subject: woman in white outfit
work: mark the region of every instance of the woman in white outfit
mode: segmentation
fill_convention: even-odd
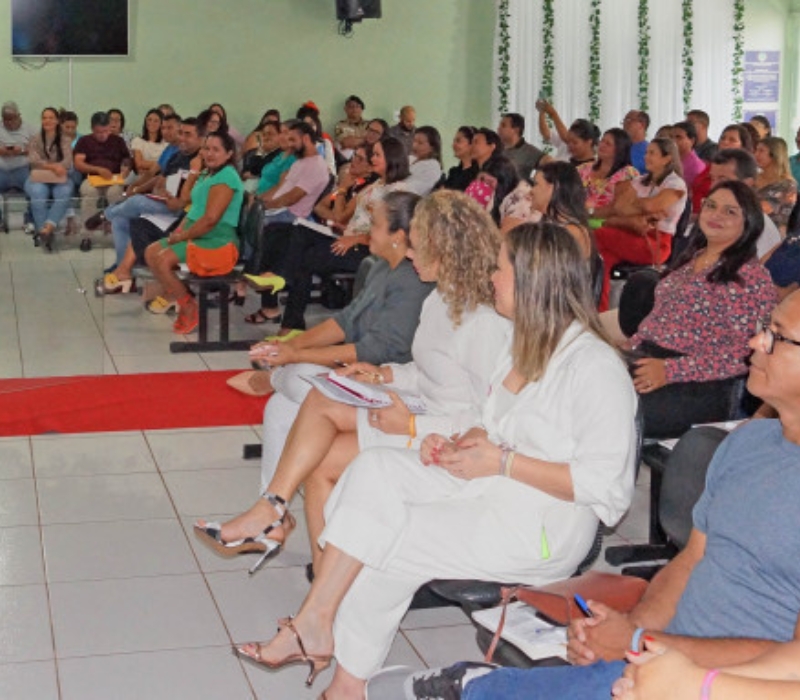
[[[239,653],[272,668],[300,661],[309,665],[311,681],[335,653],[338,662],[333,681],[322,697],[363,699],[365,680],[384,662],[399,623],[416,589],[431,578],[479,578],[540,585],[568,576],[588,551],[599,519],[613,525],[631,503],[634,475],[636,395],[625,367],[603,335],[592,298],[588,267],[574,238],[560,225],[526,224],[510,232],[499,254],[499,267],[493,276],[497,311],[513,320],[514,332],[510,355],[500,358],[484,408],[482,424],[454,441],[443,435],[428,435],[418,455],[410,450],[384,447],[365,451],[348,467],[325,508],[326,526],[321,538],[324,549],[314,582],[296,618],[282,621],[280,631],[267,645],[249,644],[238,648]]]
[[[426,415],[414,416],[398,397],[390,408],[372,412],[372,422],[366,410],[340,404],[313,390],[304,402],[291,429],[274,473],[269,475],[263,496],[246,512],[224,524],[197,522],[197,534],[222,555],[258,551],[264,554],[252,570],[279,551],[287,533],[281,522],[286,504],[305,481],[304,503],[314,558],[320,553],[316,543],[324,525],[323,507],[341,473],[360,450],[379,445],[417,448],[427,433],[440,432],[449,435],[467,429],[478,421],[496,359],[507,353],[511,325],[492,309],[491,273],[496,264],[500,236],[488,214],[464,194],[441,190],[418,203],[411,225],[409,255],[422,282],[436,282],[437,286],[424,302],[412,348],[413,363],[376,366],[359,361],[341,372],[419,394],[427,405]],[[289,529],[294,525],[287,515]]]

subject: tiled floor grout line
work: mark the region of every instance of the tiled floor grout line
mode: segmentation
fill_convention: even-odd
[[[41,507],[39,495],[39,482],[36,472],[36,463],[33,448],[33,441],[29,436],[28,441],[30,453],[31,465],[39,535],[42,571],[48,610],[48,618],[53,656],[53,664],[55,671],[55,679],[58,697],[62,699],[62,694],[58,652],[56,641],[53,617],[53,607],[51,595],[46,553],[44,540]]]
[[[145,431],[140,431],[147,446],[176,517],[177,521],[195,564],[206,588],[230,643],[232,649],[235,641],[225,618],[197,554],[192,546],[189,533],[183,526],[180,512],[169,488],[152,446]],[[258,700],[258,695],[246,671],[242,660],[237,657],[237,662],[254,700]]]

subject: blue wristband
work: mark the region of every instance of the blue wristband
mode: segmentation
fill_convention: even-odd
[[[630,648],[632,652],[639,653],[640,649],[641,638],[645,631],[646,630],[640,627],[635,630],[632,636]]]

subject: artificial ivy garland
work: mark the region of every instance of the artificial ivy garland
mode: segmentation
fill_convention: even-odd
[[[589,64],[589,119],[593,122],[599,121],[600,115],[601,85],[600,81],[601,71],[600,48],[601,0],[591,0],[590,21],[591,34]]]
[[[499,49],[498,53],[499,63],[499,81],[498,85],[499,99],[499,107],[501,114],[509,111],[510,78],[509,76],[510,54],[509,11],[509,6],[510,0],[500,0],[498,9],[499,25]]]
[[[543,7],[543,63],[542,90],[543,95],[548,101],[552,101],[553,96],[554,74],[553,41],[555,16],[554,18],[553,0],[544,0]]]
[[[693,81],[693,0],[682,0],[683,40],[682,60],[683,78],[683,94],[684,114],[692,109]]]
[[[743,116],[743,108],[744,38],[744,22],[745,4],[744,0],[734,0],[734,21],[733,25],[734,39],[734,48],[732,72],[733,118],[735,122],[741,121]]]
[[[638,55],[639,59],[638,72],[638,89],[639,109],[646,112],[649,108],[649,65],[650,53],[649,49],[650,37],[649,15],[648,0],[639,0],[637,17],[638,21]]]

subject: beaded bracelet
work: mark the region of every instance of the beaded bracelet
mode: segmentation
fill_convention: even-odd
[[[712,669],[707,672],[703,680],[701,688],[700,700],[710,700],[711,688],[714,680],[720,672],[719,669]]]

